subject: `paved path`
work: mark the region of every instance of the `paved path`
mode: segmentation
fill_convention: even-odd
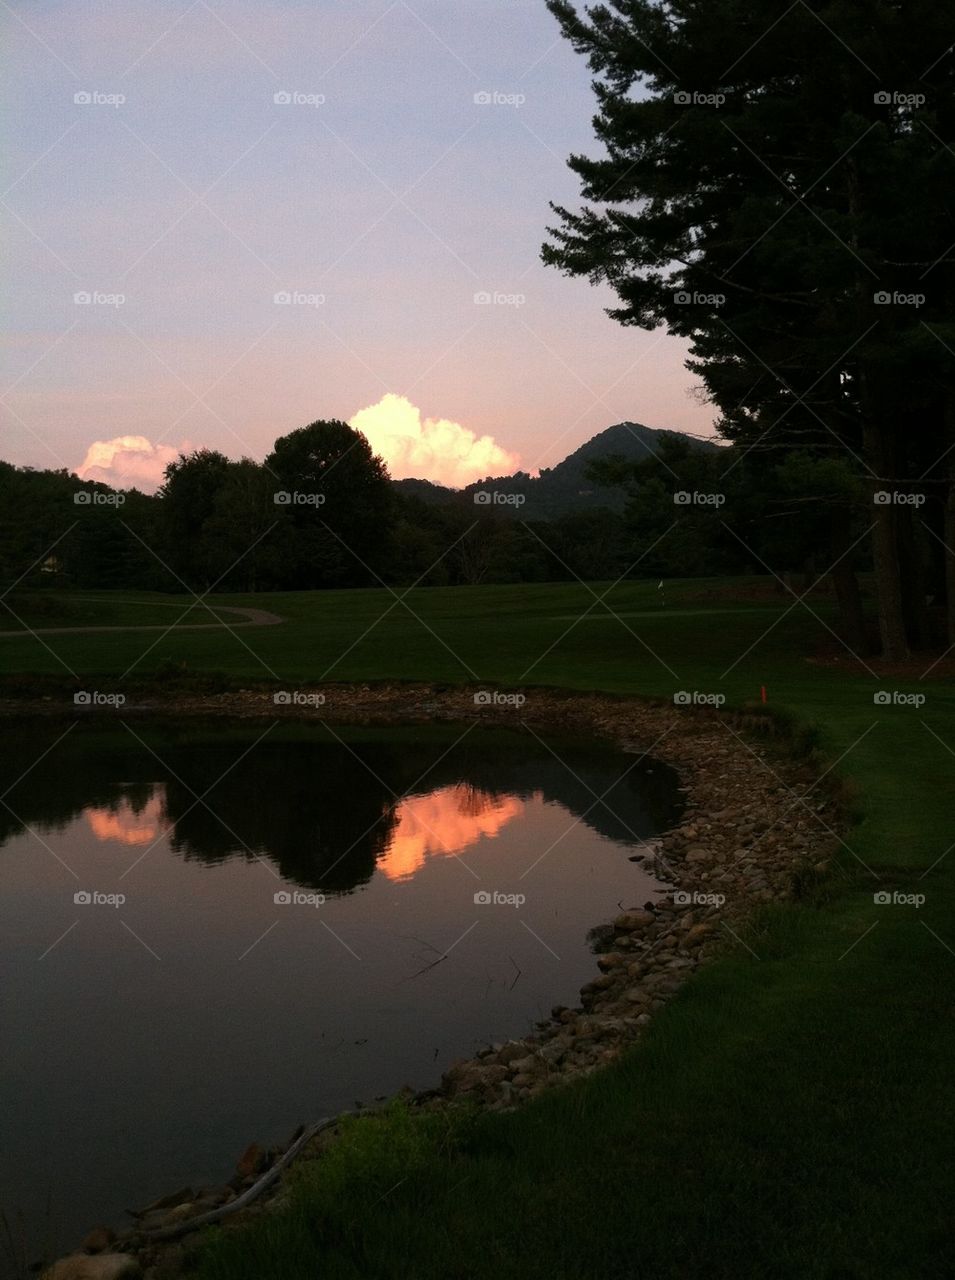
[[[0,631],[0,638],[15,637],[90,633],[151,632],[163,632],[176,629],[192,631],[251,626],[267,626],[282,623],[285,619],[266,610],[242,607],[216,605],[215,612],[239,615],[242,620],[234,623],[224,620],[205,623],[172,623],[169,627],[160,624],[144,625],[86,626],[48,628],[24,628]],[[167,605],[162,601],[164,607],[183,608],[179,605]]]

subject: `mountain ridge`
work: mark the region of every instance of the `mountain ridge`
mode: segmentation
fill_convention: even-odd
[[[600,457],[619,456],[636,461],[658,454],[663,439],[673,437],[687,441],[691,447],[706,450],[718,448],[718,444],[677,431],[646,427],[641,424],[625,421],[610,426],[589,439],[552,468],[542,468],[538,476],[519,471],[507,476],[485,477],[458,490],[423,479],[408,478],[391,482],[401,492],[430,504],[475,501],[478,494],[522,495],[524,500],[520,505],[500,500],[496,507],[500,512],[520,513],[522,519],[553,519],[561,516],[600,509],[621,512],[627,498],[620,488],[598,486],[586,476],[587,465]]]

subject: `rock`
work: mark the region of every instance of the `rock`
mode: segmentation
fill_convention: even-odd
[[[609,970],[617,967],[624,963],[625,957],[617,952],[612,952],[598,957],[597,966],[603,973],[607,973]]]
[[[521,1058],[525,1057],[527,1053],[527,1046],[520,1042],[514,1041],[504,1045],[496,1057],[501,1064],[507,1065],[512,1063]]]
[[[253,1177],[264,1168],[266,1160],[266,1154],[258,1144],[252,1143],[245,1150],[236,1165],[237,1174],[243,1179]]]
[[[528,1076],[532,1078],[538,1074],[541,1065],[537,1057],[532,1054],[512,1063],[512,1067],[515,1073],[515,1083],[518,1076]]]
[[[692,846],[686,851],[685,858],[687,862],[696,864],[703,863],[710,861],[711,857],[710,851],[698,845]]]
[[[42,1273],[41,1280],[120,1280],[124,1277],[132,1277],[140,1275],[139,1263],[130,1255],[118,1253],[101,1253],[97,1255],[81,1254],[74,1254],[59,1260]]]
[[[185,1202],[168,1211],[162,1218],[162,1227],[172,1226],[188,1220],[203,1210],[194,1202]]]
[[[91,1254],[104,1253],[115,1241],[116,1237],[114,1232],[109,1227],[101,1225],[92,1229],[81,1243],[80,1248],[83,1252]]]
[[[688,948],[701,946],[706,937],[713,933],[713,926],[709,924],[701,923],[692,927],[688,932],[684,940],[684,945]]]
[[[615,931],[634,931],[649,927],[656,922],[656,917],[652,913],[642,910],[634,910],[625,912],[616,918],[613,923]]]

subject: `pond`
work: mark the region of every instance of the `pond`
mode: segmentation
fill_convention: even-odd
[[[575,739],[463,726],[348,727],[314,724],[153,724],[9,726],[0,754],[0,949],[3,1024],[0,1208],[22,1226],[33,1250],[70,1248],[95,1224],[126,1225],[125,1213],[177,1188],[224,1182],[247,1143],[284,1143],[296,1126],[399,1089],[434,1087],[449,1064],[491,1042],[522,1035],[595,975],[589,929],[661,891],[652,875],[653,841],[679,814],[678,778],[662,763]]]

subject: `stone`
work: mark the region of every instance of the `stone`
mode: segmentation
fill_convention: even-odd
[[[104,1253],[115,1241],[115,1234],[109,1227],[101,1225],[92,1229],[83,1240],[80,1246],[81,1251],[91,1254]]]
[[[526,1056],[527,1050],[526,1045],[516,1041],[512,1041],[503,1046],[497,1056],[498,1061],[502,1064],[507,1065],[512,1063],[521,1058]]]
[[[625,957],[619,953],[613,952],[598,957],[597,966],[604,974],[609,970],[617,967],[624,963]]]
[[[614,920],[614,929],[618,931],[631,931],[643,929],[648,927],[656,922],[655,914],[642,910],[632,910],[623,913]]]
[[[684,940],[685,947],[695,947],[700,946],[703,942],[713,931],[713,926],[709,924],[701,923],[693,926],[688,932]]]
[[[253,1177],[264,1169],[267,1161],[267,1155],[258,1144],[252,1143],[245,1150],[236,1165],[237,1174],[243,1179]]]
[[[140,1268],[138,1262],[130,1254],[114,1253],[101,1253],[96,1255],[82,1254],[74,1254],[59,1260],[42,1273],[41,1280],[120,1280],[124,1277],[140,1276]]]
[[[700,846],[693,846],[686,851],[685,858],[687,862],[696,864],[708,862],[711,858],[710,851]]]
[[[535,1077],[541,1067],[539,1061],[533,1054],[511,1063],[515,1074],[515,1081],[517,1076],[525,1076]]]
[[[162,1227],[177,1225],[182,1222],[187,1221],[203,1210],[194,1202],[186,1202],[171,1209],[163,1216]]]

